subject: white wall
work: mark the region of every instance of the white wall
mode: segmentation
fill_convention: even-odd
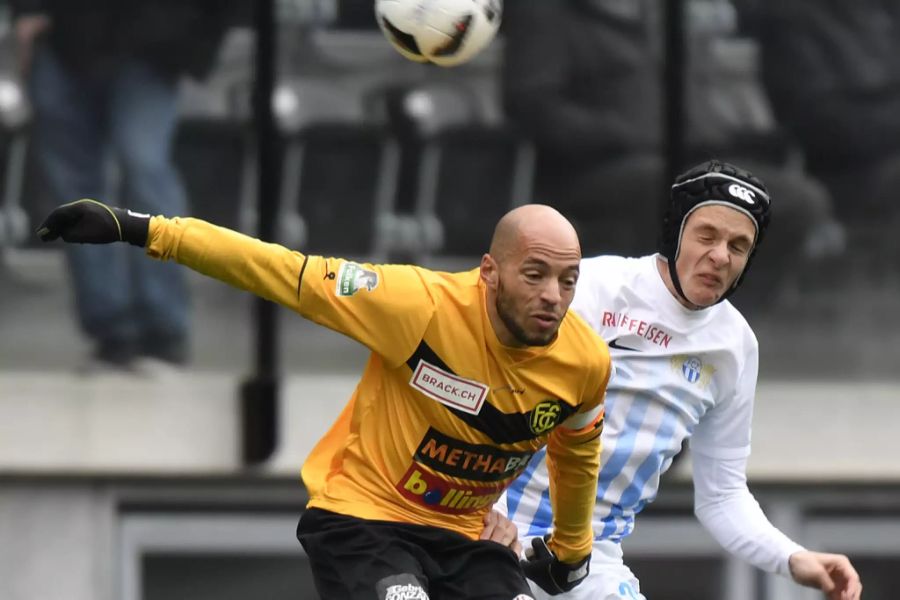
[[[59,374],[0,373],[0,473],[159,474],[194,475],[241,473],[238,378],[224,375],[194,374],[153,379],[128,378],[116,376],[88,377]],[[896,436],[896,423],[900,421],[900,383],[824,383],[780,382],[760,385],[754,420],[754,448],[749,471],[751,479],[777,480],[900,481],[900,436]],[[275,476],[296,476],[306,455],[339,412],[355,386],[355,375],[305,375],[287,378],[283,390],[280,417],[279,446],[273,458],[258,471]]]

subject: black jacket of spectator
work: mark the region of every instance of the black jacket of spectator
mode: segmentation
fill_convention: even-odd
[[[865,163],[900,150],[900,2],[880,0],[791,0],[784,2],[760,2],[755,10],[747,9],[742,16],[760,43],[764,81],[777,117],[801,142],[812,169],[816,171]]]
[[[119,58],[131,56],[145,61],[167,76],[175,77],[184,74],[199,78],[206,76],[214,63],[221,40],[226,30],[238,17],[236,0],[11,0],[16,16],[28,14],[44,14],[51,18],[53,25],[46,38],[58,55],[72,68],[85,71],[94,71],[112,67]]]
[[[645,48],[655,35],[642,12],[643,2],[593,4],[588,0],[514,0],[515,6],[507,2],[505,30],[508,39],[503,82],[505,109],[517,124],[536,141],[547,161],[559,161],[566,171],[573,161],[587,166],[623,153],[657,153],[661,147],[662,115],[659,62]],[[622,10],[617,11],[607,7],[614,4]]]

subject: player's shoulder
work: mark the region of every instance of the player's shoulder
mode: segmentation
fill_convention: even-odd
[[[479,303],[480,295],[478,270],[454,272],[438,270],[411,264],[380,264],[372,266],[372,273],[386,293],[402,295],[412,293],[419,295],[422,304],[429,303],[440,311],[442,306],[473,306]]]
[[[647,287],[648,275],[653,269],[653,256],[634,258],[612,255],[601,255],[582,259],[573,308],[580,311],[592,311],[598,303],[621,297],[626,290],[641,290]]]
[[[466,271],[449,271],[435,270],[415,265],[405,265],[409,269],[404,273],[408,276],[420,278],[435,294],[444,294],[455,296],[471,294],[479,286],[479,273],[478,268]]]
[[[436,310],[437,314],[451,315],[455,318],[462,314],[468,315],[468,319],[479,320],[482,313],[485,296],[484,285],[478,268],[465,271],[450,271],[432,270],[420,267],[415,267],[418,276],[423,279],[425,293],[430,296],[430,300]]]
[[[727,337],[745,346],[754,351],[758,349],[758,340],[751,326],[742,312],[728,300],[725,300],[720,303],[717,310],[715,328],[721,332],[725,333]]]
[[[566,371],[570,375],[569,379],[572,383],[579,382],[584,382],[584,390],[596,390],[604,387],[609,379],[613,370],[613,364],[609,348],[606,342],[589,323],[574,311],[569,311],[560,329],[560,339],[556,345],[562,358]]]
[[[599,287],[613,287],[626,285],[639,278],[648,271],[653,260],[653,256],[635,257],[627,257],[615,255],[599,255],[582,259],[580,265],[579,286],[592,289]]]
[[[580,266],[581,275],[610,274],[624,274],[640,268],[640,265],[647,261],[650,257],[628,257],[616,255],[598,255],[594,256],[582,258]]]
[[[559,331],[559,339],[557,344],[565,352],[579,361],[593,366],[597,364],[604,365],[608,364],[611,360],[608,346],[606,342],[594,328],[582,317],[576,311],[569,311],[566,316]]]

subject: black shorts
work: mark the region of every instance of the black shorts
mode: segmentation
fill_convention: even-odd
[[[392,522],[361,519],[314,508],[303,513],[298,526],[297,536],[309,558],[317,590],[323,600],[533,600],[529,587],[519,565],[518,558],[510,549],[492,541],[474,541],[460,534],[439,528]]]

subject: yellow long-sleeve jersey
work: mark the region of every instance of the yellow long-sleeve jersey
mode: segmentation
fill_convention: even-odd
[[[573,312],[565,316],[555,341],[545,347],[509,348],[498,342],[485,307],[485,290],[477,272],[443,273],[406,265],[374,265],[306,255],[194,219],[154,217],[151,222],[146,252],[153,257],[177,262],[295,310],[308,319],[358,340],[372,352],[355,392],[334,425],[317,444],[301,470],[310,495],[309,506],[366,519],[386,520],[446,528],[476,539],[483,528],[483,518],[506,487],[523,471],[534,452],[547,444],[555,530],[550,544],[562,561],[574,561],[588,554],[592,543],[591,518],[598,477],[602,402],[611,367],[608,349],[600,337]]]

